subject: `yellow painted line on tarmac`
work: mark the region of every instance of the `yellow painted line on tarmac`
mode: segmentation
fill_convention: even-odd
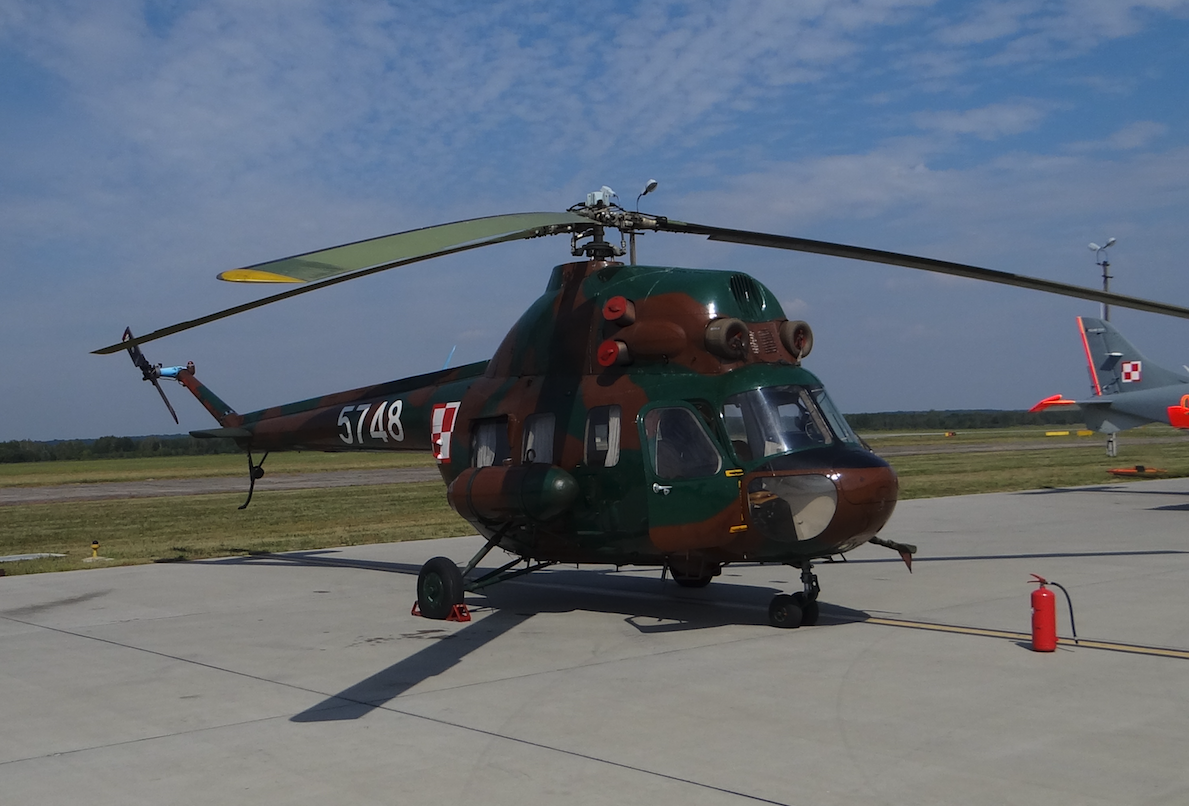
[[[1112,651],[1184,659],[1189,659],[1189,651],[1136,645],[1080,640],[1078,645],[1090,648]],[[1069,639],[1060,639],[1065,643],[1069,643]]]
[[[913,621],[882,618],[870,618],[861,623],[921,630],[951,633],[1031,642],[1031,635],[1027,633],[1004,631]],[[1058,644],[1068,648],[1080,647],[1132,654],[1136,654],[1189,660],[1189,650],[1185,650],[1130,644],[1079,639],[1076,645],[1071,638],[1060,638]]]
[[[879,625],[942,632],[1017,640],[1031,640],[1030,634],[968,627],[902,620],[881,618],[870,618],[862,622]]]

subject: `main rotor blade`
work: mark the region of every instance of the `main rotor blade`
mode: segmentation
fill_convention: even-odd
[[[867,248],[786,236],[716,227],[658,218],[658,230],[703,235],[713,240],[805,252],[910,268],[986,281],[1109,304],[1132,309],[1189,319],[1189,308],[1053,281],[957,263]]]
[[[590,219],[570,213],[516,213],[465,220],[402,232],[328,248],[224,272],[218,275],[219,279],[234,282],[311,282],[384,264],[437,255],[468,242],[480,247],[493,238],[517,234],[541,227],[581,223],[590,226]]]
[[[412,254],[355,271],[347,267],[332,272],[325,279],[157,330],[149,334],[94,350],[93,354],[105,355],[124,350],[208,323],[285,299],[360,277],[434,258],[495,244],[536,237],[566,230],[575,225],[585,228],[592,225],[589,219],[570,213],[527,213],[477,219],[418,230],[372,240],[380,240],[418,233],[421,247]],[[454,228],[461,224],[475,224],[479,222],[488,222],[487,231],[495,229],[500,235],[474,241],[476,231],[482,231],[481,227],[452,229],[455,236],[465,235],[464,242],[441,243],[442,239],[427,231]],[[528,223],[528,228],[512,230],[511,225]],[[441,247],[434,251],[423,251],[433,245]],[[362,255],[362,251],[345,254],[357,256]],[[344,264],[349,261],[340,254],[340,259]],[[347,247],[337,247],[323,252],[328,252]],[[409,242],[405,242],[401,248],[407,247]],[[400,247],[401,241],[394,241]]]

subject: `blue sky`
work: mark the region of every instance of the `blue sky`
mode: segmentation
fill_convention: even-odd
[[[594,4],[581,14],[555,2],[420,3],[416,2],[0,2],[0,422],[0,440],[135,435],[179,430],[124,356],[90,356],[129,326],[141,333],[256,297],[260,290],[215,281],[218,271],[348,241],[459,219],[508,212],[563,209],[606,183],[630,201],[650,177],[661,183],[642,208],[678,219],[859,244],[1094,286],[1102,281],[1087,243],[1112,238],[1113,290],[1189,305],[1189,91],[1189,2],[845,0]],[[1098,312],[1097,304],[890,268],[650,233],[639,240],[641,263],[749,270],[816,330],[816,350],[808,362],[845,411],[951,408],[1025,408],[1045,395],[1089,391],[1073,317]],[[566,238],[491,248],[338,286],[145,346],[152,361],[197,364],[199,376],[240,412],[437,368],[456,344],[455,364],[488,358],[510,325],[543,289],[551,266],[569,260]],[[1189,361],[1189,322],[1114,309],[1111,319],[1154,360],[1176,368]],[[186,429],[208,427],[211,419],[180,387],[167,388]]]

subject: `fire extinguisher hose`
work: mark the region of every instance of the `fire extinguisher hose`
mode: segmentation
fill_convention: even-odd
[[[1071,598],[1067,590],[1061,584],[1052,581],[1048,581],[1048,584],[1060,589],[1065,596],[1068,605],[1071,627],[1074,643],[1078,645],[1078,641]]]

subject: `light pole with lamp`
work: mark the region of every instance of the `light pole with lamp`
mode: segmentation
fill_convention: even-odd
[[[1116,242],[1116,238],[1112,237],[1102,246],[1092,242],[1087,247],[1096,253],[1096,264],[1102,268],[1103,280],[1103,288],[1104,292],[1109,292],[1109,281],[1111,278],[1109,271],[1110,264],[1107,258],[1106,250]],[[1109,321],[1110,307],[1108,303],[1102,303],[1103,320]]]
[[[636,212],[638,212],[640,199],[644,196],[654,191],[658,186],[658,182],[654,179],[649,179],[644,188],[638,196],[636,202]],[[634,229],[630,232],[629,238],[630,240],[630,263],[636,266],[636,233]]]
[[[1104,292],[1109,292],[1109,281],[1111,277],[1109,270],[1110,264],[1105,251],[1116,242],[1116,238],[1111,237],[1102,247],[1092,241],[1087,247],[1095,252],[1096,264],[1102,268]],[[1106,450],[1108,457],[1117,457],[1117,433],[1113,432],[1108,434]],[[1102,316],[1104,320],[1109,321],[1110,305],[1104,302],[1102,306]]]

